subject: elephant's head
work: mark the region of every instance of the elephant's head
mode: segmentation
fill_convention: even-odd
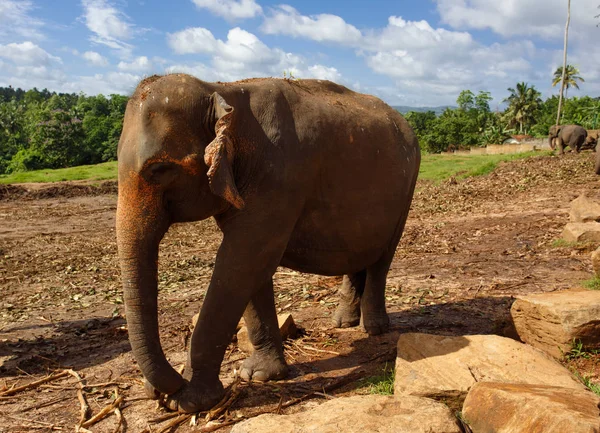
[[[210,85],[185,75],[169,75],[164,77],[152,77],[142,81],[129,101],[125,115],[123,129],[118,148],[118,166],[119,188],[117,212],[117,238],[130,342],[136,359],[146,379],[161,393],[172,394],[184,384],[183,379],[168,363],[160,345],[157,314],[157,267],[159,243],[172,223],[204,219],[232,207],[243,208],[244,202],[235,186],[232,165],[235,156],[233,143],[234,111]]]
[[[561,129],[561,125],[554,125],[549,128],[549,137],[548,135],[549,140],[549,144],[551,148],[551,149],[555,149],[556,145],[556,143],[555,139],[560,133]]]

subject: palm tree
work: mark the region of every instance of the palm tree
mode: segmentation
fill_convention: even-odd
[[[563,56],[563,66],[561,80],[561,86],[559,96],[559,101],[557,113],[556,124],[557,125],[559,124],[561,116],[561,112],[563,101],[563,93],[565,85],[565,78],[567,70],[567,59],[568,37],[568,33],[570,22],[570,16],[571,18],[570,10],[571,0],[568,0],[567,5],[567,19],[565,27],[564,45]]]
[[[566,68],[564,82],[564,86],[568,95],[568,89],[572,87],[579,89],[577,81],[584,82],[586,81],[579,75],[579,69],[572,65],[567,65]],[[562,78],[563,72],[563,67],[561,66],[556,69],[552,83],[553,87],[562,82]],[[565,99],[567,98],[565,93]]]
[[[503,101],[509,104],[505,114],[508,117],[509,125],[519,124],[519,134],[527,133],[526,127],[534,121],[534,117],[542,102],[540,92],[536,90],[534,86],[529,87],[526,82],[517,83],[516,88],[507,88],[511,95]]]

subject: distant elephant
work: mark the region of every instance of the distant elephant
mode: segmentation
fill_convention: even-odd
[[[133,353],[146,380],[146,392],[154,398],[166,393],[168,408],[190,413],[210,408],[223,397],[224,390],[218,376],[222,359],[242,314],[255,352],[241,366],[241,377],[246,380],[266,380],[285,377],[287,371],[275,309],[272,276],[279,265],[306,272],[328,275],[345,275],[340,290],[340,304],[333,318],[337,327],[362,325],[370,335],[386,332],[390,324],[385,305],[386,277],[409,212],[420,163],[420,151],[414,132],[399,113],[375,97],[359,94],[331,82],[318,80],[253,79],[232,83],[208,83],[184,74],[149,77],[140,83],[128,103],[118,150],[118,174],[117,239],[129,335]],[[161,348],[157,315],[157,275],[159,243],[171,224],[207,219],[213,216],[223,233],[212,276],[191,341],[190,350],[183,377],[171,367]]]
[[[558,154],[564,154],[564,146],[570,146],[572,150],[578,153],[585,141],[588,132],[583,127],[576,125],[552,125],[549,130],[549,144],[552,149],[558,148]]]
[[[598,139],[600,135],[600,130],[587,130],[587,136],[585,142],[585,147],[592,149],[595,149],[598,142]]]

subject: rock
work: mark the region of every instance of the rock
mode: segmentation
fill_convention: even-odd
[[[592,251],[591,257],[592,263],[592,267],[594,271],[595,276],[600,277],[600,246],[598,249],[593,252]]]
[[[291,314],[287,313],[278,315],[278,322],[282,339],[285,340],[289,338],[293,339],[297,337],[298,330]],[[243,323],[242,326],[237,333],[238,348],[248,354],[252,353],[253,347],[249,339],[246,326]]]
[[[596,222],[600,222],[600,199],[593,197],[589,197],[584,194],[571,202],[570,217],[570,221],[574,223]]]
[[[600,348],[600,291],[576,289],[518,297],[511,307],[511,314],[518,334],[522,341],[540,349],[557,358],[561,358],[572,346],[574,340],[580,340],[585,348]]]
[[[459,409],[468,391],[476,382],[486,381],[560,386],[575,389],[585,389],[583,385],[574,379],[568,370],[539,350],[511,339],[494,335],[474,335],[455,337],[415,333],[408,333],[400,336],[398,341],[394,391],[396,395],[407,394],[444,400],[452,409]]]
[[[576,390],[551,386],[495,383],[486,383],[482,382],[474,385],[469,392],[465,400],[462,413],[463,417],[474,433],[481,432],[508,433],[529,433],[533,432],[556,433],[600,433],[600,419],[598,407],[600,400],[595,394],[585,390]]]
[[[567,223],[560,237],[567,242],[583,242],[600,243],[600,223],[594,222],[588,222],[584,223]]]
[[[315,408],[302,412],[289,415],[264,414],[243,422],[233,427],[230,433],[340,433],[363,433],[368,432],[391,433],[461,433],[456,420],[448,408],[442,404],[430,399],[407,396],[397,399],[391,396],[367,395],[361,396],[343,397],[328,401]]]

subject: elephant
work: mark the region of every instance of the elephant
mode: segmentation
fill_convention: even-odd
[[[576,125],[552,125],[549,130],[549,144],[552,149],[558,148],[558,154],[564,154],[564,146],[570,146],[575,152],[579,153],[587,135],[587,131],[583,127]]]
[[[598,139],[600,135],[600,130],[587,130],[587,136],[585,140],[585,144],[584,146],[590,149],[595,149],[598,142]]]
[[[147,396],[164,399],[168,408],[188,413],[212,408],[225,394],[218,374],[226,349],[243,315],[254,350],[241,366],[241,379],[262,381],[284,378],[288,372],[277,322],[272,277],[279,265],[303,272],[344,277],[339,291],[339,304],[333,317],[334,327],[363,326],[370,336],[386,332],[390,326],[385,304],[386,277],[409,212],[421,160],[417,138],[406,120],[395,110],[374,96],[359,94],[333,82],[308,79],[296,80],[265,78],[248,79],[233,83],[208,83],[183,73],[149,77],[140,82],[127,104],[123,128],[118,147],[118,199],[116,217],[117,244],[129,337],[133,354],[144,377]],[[159,244],[171,224],[203,220],[212,217],[224,235],[216,256],[213,272],[193,334],[183,376],[169,364],[160,345],[157,311],[157,273]]]

